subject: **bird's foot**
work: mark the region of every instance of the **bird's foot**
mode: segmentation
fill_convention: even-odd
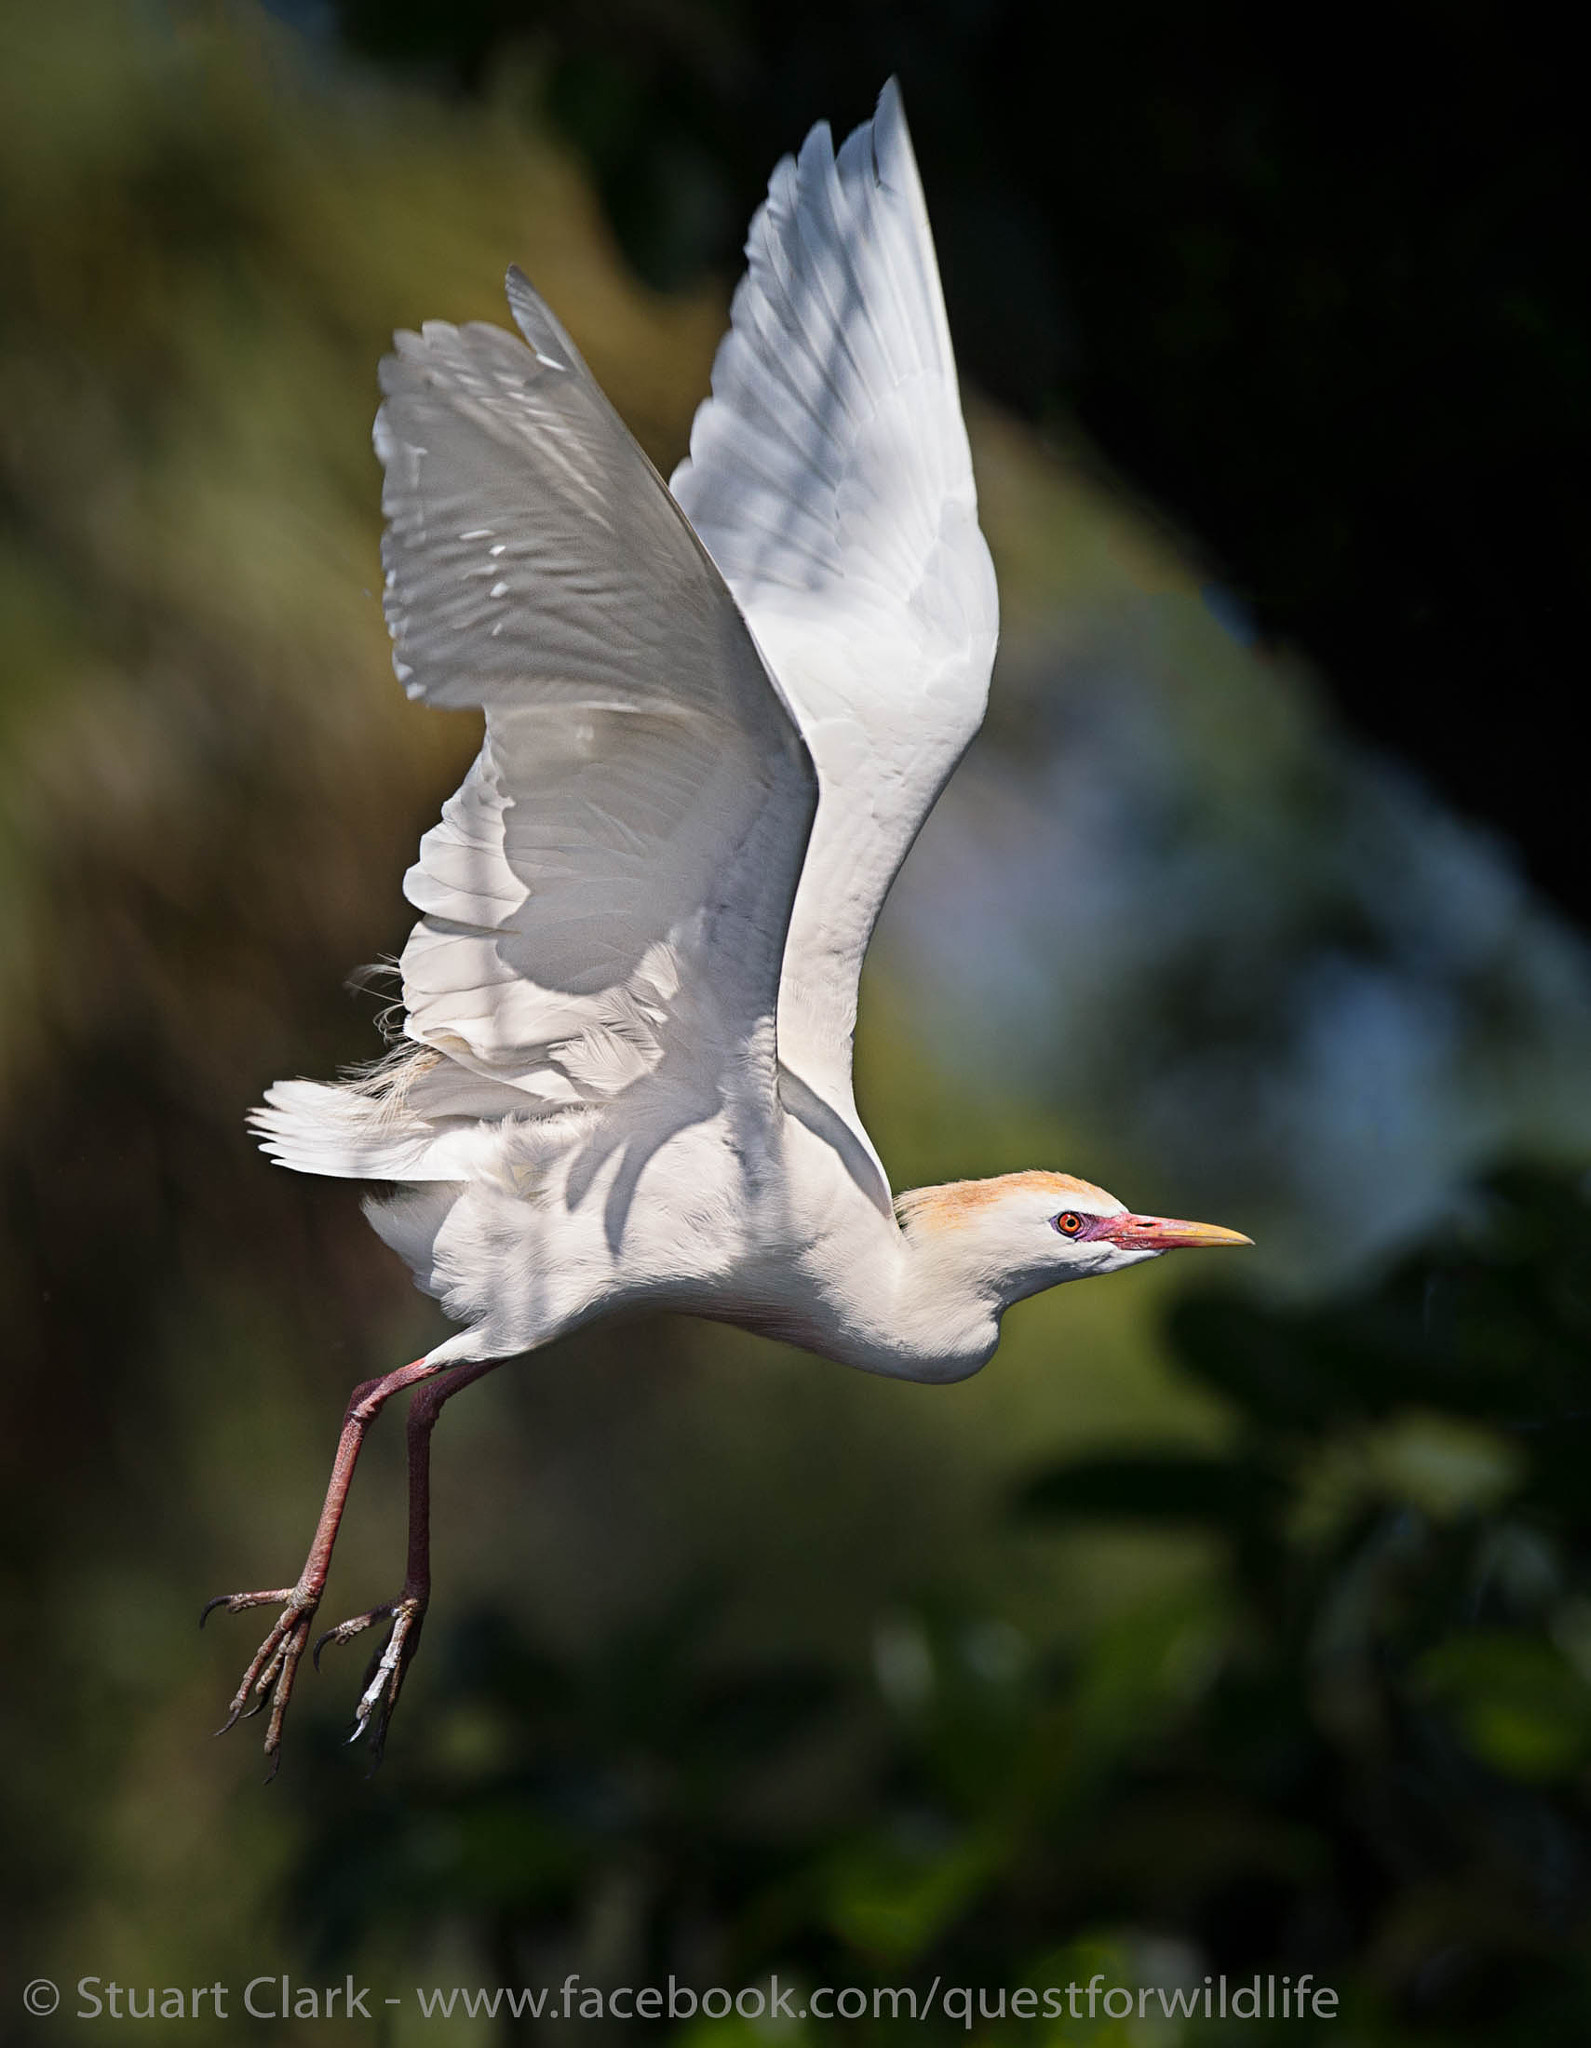
[[[268,1782],[279,1766],[281,1733],[297,1672],[319,1602],[319,1594],[301,1584],[291,1588],[221,1595],[207,1603],[200,1617],[201,1628],[213,1610],[223,1607],[229,1613],[241,1613],[262,1605],[282,1605],[282,1612],[256,1652],[230,1705],[228,1717],[216,1734],[226,1734],[241,1718],[250,1718],[270,1707],[263,1749],[270,1764]]]
[[[367,1666],[350,1742],[368,1739],[372,1770],[381,1760],[388,1728],[408,1669],[418,1648],[428,1601],[424,1594],[405,1594],[395,1601],[381,1605],[341,1623],[322,1635],[315,1645],[313,1656],[317,1670],[321,1653],[328,1644],[346,1643],[378,1622],[389,1622],[387,1636]]]

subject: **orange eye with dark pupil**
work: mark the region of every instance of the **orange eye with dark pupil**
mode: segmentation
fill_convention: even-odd
[[[1077,1212],[1067,1211],[1057,1216],[1053,1221],[1053,1226],[1059,1233],[1071,1237],[1078,1235],[1082,1229],[1084,1220]]]

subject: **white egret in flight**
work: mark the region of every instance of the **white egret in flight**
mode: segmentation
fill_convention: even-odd
[[[269,1707],[265,1747],[273,1762],[364,1433],[385,1402],[409,1387],[410,1555],[398,1598],[329,1631],[322,1643],[388,1624],[359,1701],[356,1726],[378,1754],[428,1607],[428,1440],[443,1402],[494,1367],[608,1313],[664,1308],[727,1320],[879,1375],[946,1383],[976,1372],[995,1350],[1003,1310],[1036,1291],[1191,1246],[1248,1243],[1233,1230],[1136,1214],[1090,1183],[1044,1170],[917,1190],[896,1199],[852,1099],[852,1041],[862,957],[892,877],[984,715],[998,620],[930,229],[896,86],[836,155],[825,124],[774,171],[686,459],[664,485],[525,276],[509,271],[508,302],[525,342],[492,325],[428,323],[383,362],[375,444],[384,466],[386,605],[397,674],[413,699],[486,712],[482,749],[404,881],[419,918],[402,956],[403,1049],[352,1081],[278,1083],[254,1119],[266,1150],[291,1169],[380,1182],[368,1218],[463,1329],[415,1362],[353,1390],[315,1542],[294,1586],[225,1596],[211,1606],[282,1608],[235,1694],[228,1723]]]

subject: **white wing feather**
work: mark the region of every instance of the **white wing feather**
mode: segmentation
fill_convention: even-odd
[[[796,159],[779,164],[747,240],[748,265],[690,442],[670,486],[729,584],[796,716],[819,773],[819,806],[786,941],[778,1011],[779,1060],[851,1130],[883,1177],[853,1104],[851,1058],[861,960],[889,886],[934,801],[982,721],[997,635],[995,576],[978,524],[974,484],[931,234],[896,85],[889,82],[874,117],[834,155],[827,125],[815,127]]]
[[[816,799],[811,762],[719,573],[550,312],[517,271],[509,274],[510,305],[531,349],[494,326],[429,323],[385,361],[375,444],[385,464],[387,609],[397,671],[410,695],[440,706],[485,706],[487,732],[478,758],[404,882],[421,915],[401,959],[407,1033],[475,1072],[550,1105],[610,1098],[675,1056],[676,1070],[703,1072],[763,1051],[771,1100],[774,1010],[787,921]]]

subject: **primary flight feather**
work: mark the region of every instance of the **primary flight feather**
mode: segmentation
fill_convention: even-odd
[[[1043,1171],[892,1195],[852,1096],[851,1056],[861,962],[890,881],[984,715],[998,619],[927,214],[896,85],[836,155],[825,124],[775,170],[686,457],[666,487],[596,385],[573,343],[521,273],[510,270],[507,297],[524,342],[491,325],[428,323],[384,361],[374,443],[384,466],[386,606],[397,674],[412,698],[486,713],[481,751],[403,883],[419,917],[401,959],[404,1048],[350,1083],[280,1082],[254,1120],[268,1153],[297,1170],[384,1182],[366,1213],[462,1329],[421,1359],[353,1391],[316,1540],[295,1586],[223,1596],[210,1606],[283,1608],[233,1699],[230,1721],[267,1708],[272,1763],[364,1433],[388,1398],[415,1386],[409,1421],[410,1565],[398,1598],[333,1628],[322,1643],[388,1624],[355,1717],[378,1754],[429,1603],[429,1436],[441,1405],[470,1380],[604,1312],[662,1306],[737,1322],[876,1373],[943,1382],[977,1371],[996,1347],[1002,1310],[1039,1289],[1191,1245],[1248,1241],[1217,1227],[1135,1215],[1089,1183]]]

